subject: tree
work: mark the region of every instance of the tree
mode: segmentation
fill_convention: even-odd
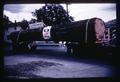
[[[30,23],[34,23],[38,20],[31,18],[32,19],[28,22]]]
[[[67,14],[67,13],[63,7],[59,4],[44,4],[46,5],[41,8],[37,10],[34,11],[36,12],[32,12],[33,16],[37,17],[38,22],[39,21],[43,21],[46,25],[51,25],[49,26],[56,25],[69,23],[73,21],[73,17],[68,15]]]
[[[10,27],[8,26],[11,22],[12,23],[9,19],[10,18],[5,15],[3,15],[3,26],[6,28]]]
[[[21,29],[26,30],[28,28],[29,28],[27,20],[23,19],[20,23]]]

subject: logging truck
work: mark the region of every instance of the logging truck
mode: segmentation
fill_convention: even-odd
[[[92,48],[93,48],[99,45],[100,46],[104,45],[103,44],[103,42],[105,31],[105,24],[103,20],[99,18],[92,18],[90,19],[89,19],[77,21],[62,25],[50,26],[46,26],[42,28],[32,29],[14,32],[10,34],[10,37],[12,41],[13,50],[18,50],[20,48],[25,49],[23,50],[27,49],[29,44],[33,41],[56,41],[54,42],[64,41],[66,42],[67,52],[69,53],[76,54],[82,50],[82,49],[87,47]]]

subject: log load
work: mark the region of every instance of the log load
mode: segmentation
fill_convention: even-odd
[[[55,28],[50,29],[54,32],[51,32],[52,38],[53,40],[68,41],[78,42],[85,43],[97,43],[102,42],[103,36],[104,38],[105,25],[103,21],[101,19],[97,18],[93,18],[91,19],[83,20],[70,23],[71,24],[64,25],[60,25]]]
[[[103,20],[99,18],[91,18],[93,19],[80,20],[82,21],[77,21],[67,24],[63,25],[51,26],[45,27],[41,29],[31,29],[24,31],[15,32],[11,33],[10,38],[11,36],[12,41],[39,41],[45,40],[58,41],[68,41],[73,42],[88,43],[102,43],[103,37],[104,37],[105,25]],[[47,37],[46,35],[47,32]]]
[[[26,30],[13,32],[10,34],[10,37],[12,41],[19,41],[17,42],[26,41],[39,41],[44,40],[42,34],[42,30],[38,29],[28,29],[30,30]]]

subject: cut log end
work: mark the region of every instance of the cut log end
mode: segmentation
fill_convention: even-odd
[[[95,26],[96,38],[96,42],[94,43],[103,43],[104,36],[105,32],[105,26],[104,22],[100,19],[96,19],[95,22]]]

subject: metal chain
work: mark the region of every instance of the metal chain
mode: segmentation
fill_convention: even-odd
[[[85,43],[87,43],[87,39],[88,35],[87,37],[88,33],[87,35],[88,26],[90,19],[88,19],[86,23],[86,27],[85,34]]]
[[[17,38],[17,44],[19,39],[20,34],[22,31],[23,30],[20,30],[18,35]]]

